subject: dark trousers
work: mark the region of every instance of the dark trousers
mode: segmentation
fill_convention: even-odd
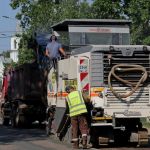
[[[79,134],[80,132],[82,136],[87,136],[88,134],[88,124],[86,118],[86,117],[83,113],[82,115],[76,116],[71,117],[72,132],[72,140],[75,141],[79,138]]]
[[[57,70],[58,66],[57,68],[58,60],[60,60],[60,58],[50,58],[46,56],[45,56],[41,58],[40,61],[40,67],[43,69],[51,70],[53,66],[54,70]]]
[[[57,68],[58,63],[58,59],[54,59],[53,57],[52,62],[53,66],[56,71],[58,67]]]

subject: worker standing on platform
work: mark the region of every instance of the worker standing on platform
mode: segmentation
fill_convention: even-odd
[[[72,131],[72,136],[73,148],[78,149],[79,147],[79,130],[80,130],[82,137],[82,142],[83,148],[87,148],[87,142],[88,130],[88,124],[86,119],[87,109],[81,92],[80,91],[76,91],[74,87],[70,86],[67,86],[66,88],[66,92],[69,93],[67,97],[67,102],[69,109],[69,114],[71,119]]]
[[[57,69],[57,62],[60,58],[61,60],[61,55],[59,54],[62,54],[65,58],[66,56],[64,49],[63,49],[61,44],[57,42],[57,38],[53,33],[50,38],[50,42],[47,44],[46,49],[46,55],[53,61],[53,65],[54,69]]]

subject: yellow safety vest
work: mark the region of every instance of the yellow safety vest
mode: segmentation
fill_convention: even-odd
[[[87,113],[87,111],[85,103],[82,96],[81,92],[77,91],[74,91],[70,93],[67,97],[67,102],[69,107],[70,117],[75,116],[76,116],[83,113]]]

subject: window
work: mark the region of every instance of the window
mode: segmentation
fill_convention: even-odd
[[[15,39],[14,41],[14,49],[18,48],[17,47],[17,43]]]
[[[82,33],[77,32],[79,33],[72,32],[74,33],[72,33],[68,34],[70,35],[70,45],[83,45],[82,40]]]
[[[86,33],[86,37],[85,42],[87,44],[102,45],[108,45],[112,44],[112,34],[110,33]]]

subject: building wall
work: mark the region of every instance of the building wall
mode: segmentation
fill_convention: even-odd
[[[3,80],[3,76],[4,68],[4,57],[2,56],[0,56],[0,88],[1,88]]]
[[[10,57],[14,62],[18,62],[18,50],[11,50],[10,53]]]
[[[3,56],[0,56],[0,80],[1,80],[3,76],[4,66],[3,64],[4,60]]]
[[[11,38],[11,45],[10,58],[15,62],[19,61],[18,60],[18,51],[20,39],[21,38],[15,36]]]

